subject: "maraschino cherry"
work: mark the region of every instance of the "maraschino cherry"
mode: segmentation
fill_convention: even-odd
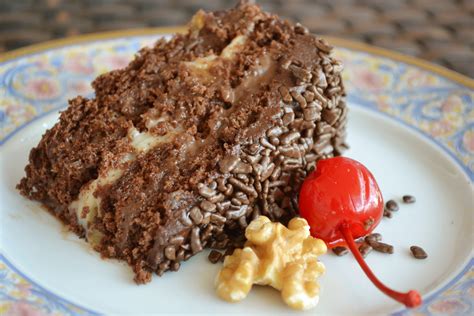
[[[300,215],[307,220],[311,228],[312,235],[323,240],[331,247],[345,242],[365,273],[375,286],[387,295],[408,307],[412,308],[421,305],[422,301],[420,294],[416,291],[412,290],[406,293],[397,292],[387,287],[379,281],[367,265],[356,246],[354,239],[368,235],[379,223],[383,215],[383,198],[377,183],[369,170],[360,163],[352,159],[344,157],[336,157],[318,161],[316,168],[305,180],[300,191],[299,201]]]

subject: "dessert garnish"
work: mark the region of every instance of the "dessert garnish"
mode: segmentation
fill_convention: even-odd
[[[282,298],[286,304],[295,309],[305,310],[316,306],[319,300],[319,285],[316,278],[325,272],[325,266],[318,260],[318,256],[326,253],[327,249],[326,245],[322,240],[311,237],[309,225],[305,219],[296,217],[290,220],[288,228],[277,222],[272,222],[266,216],[259,216],[250,223],[246,229],[245,234],[247,241],[243,249],[236,249],[232,255],[226,257],[223,266],[216,279],[217,294],[223,299],[230,302],[237,302],[245,298],[251,289],[253,284],[264,285],[269,285],[280,291]]]
[[[408,307],[412,308],[421,305],[422,299],[419,293],[414,290],[404,293],[392,290],[379,281],[365,262],[354,240],[370,234],[380,221],[383,215],[384,208],[382,195],[375,179],[369,170],[359,162],[345,157],[337,157],[317,161],[316,170],[307,177],[302,186],[299,198],[300,215],[307,220],[311,228],[312,235],[325,241],[330,247],[339,246],[345,242],[364,272],[375,286],[385,294]],[[382,243],[378,242],[381,252],[383,247]],[[390,252],[389,247],[384,250]],[[376,246],[370,245],[376,250]]]

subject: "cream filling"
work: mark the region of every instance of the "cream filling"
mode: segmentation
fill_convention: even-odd
[[[219,56],[212,54],[204,57],[196,58],[195,60],[188,62],[184,62],[185,65],[192,70],[199,72],[207,72],[214,66],[220,62],[224,60],[231,60],[241,51],[245,44],[247,40],[247,36],[243,35],[237,36],[224,48]]]
[[[148,132],[140,132],[134,127],[129,129],[127,136],[134,151],[126,154],[121,159],[121,166],[109,169],[87,185],[82,187],[77,199],[72,202],[69,206],[69,210],[75,212],[79,224],[84,228],[88,241],[92,244],[98,244],[103,235],[98,231],[89,229],[89,225],[100,212],[101,198],[94,195],[99,187],[112,184],[118,180],[125,172],[124,164],[135,161],[139,154],[145,153],[151,150],[157,146],[164,143],[171,142],[179,133],[183,131],[179,125],[177,128],[161,136],[154,135]],[[153,125],[166,119],[158,118],[148,125]]]

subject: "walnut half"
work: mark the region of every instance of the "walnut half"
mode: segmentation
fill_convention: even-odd
[[[290,221],[287,228],[279,223],[271,222],[266,216],[260,216],[249,224],[245,233],[247,240],[244,249],[236,249],[232,255],[226,257],[223,266],[216,279],[217,294],[223,299],[230,302],[236,302],[245,298],[251,289],[253,284],[264,285],[269,285],[280,291],[284,302],[292,308],[304,310],[316,306],[319,300],[319,285],[316,278],[326,271],[324,266],[317,258],[328,250],[323,241],[310,236],[309,227],[305,219],[295,218]]]

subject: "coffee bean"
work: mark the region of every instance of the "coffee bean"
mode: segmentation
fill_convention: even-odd
[[[214,250],[213,250],[209,253],[208,258],[208,260],[212,263],[214,264],[220,261],[221,257],[222,257],[222,253],[218,251]]]
[[[412,253],[413,256],[417,259],[426,259],[428,256],[424,249],[418,246],[411,246],[410,249]]]
[[[372,242],[371,245],[374,250],[380,252],[389,254],[393,254],[394,250],[394,247],[391,245],[385,243],[379,242]]]
[[[332,252],[338,256],[343,256],[347,254],[349,252],[347,248],[345,247],[340,246],[332,248]]]
[[[388,211],[392,212],[400,210],[399,209],[399,207],[397,203],[393,200],[390,200],[386,202],[385,207]]]
[[[359,251],[363,258],[366,258],[367,256],[373,249],[370,245],[366,243],[362,243],[359,247]]]
[[[416,198],[414,196],[410,195],[404,195],[402,198],[404,203],[411,204],[416,202]]]

